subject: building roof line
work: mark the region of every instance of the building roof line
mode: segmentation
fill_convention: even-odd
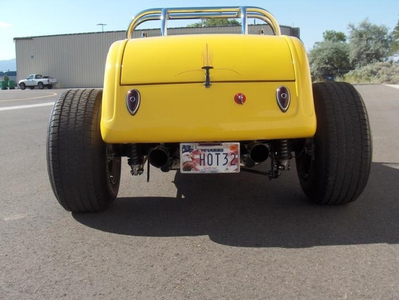
[[[82,35],[95,34],[100,34],[121,33],[126,33],[126,30],[117,30],[113,31],[105,31],[103,32],[99,31],[93,32],[71,33],[62,34],[44,35],[35,36],[21,37],[14,37],[13,39],[14,41],[21,40],[29,40],[37,38],[50,37],[72,36]],[[196,27],[174,27],[168,29],[177,30],[186,29],[188,30],[198,28]],[[160,31],[160,28],[150,28],[148,29],[140,29],[136,30],[137,32],[148,31]],[[297,28],[299,27],[292,27],[284,25],[280,25],[280,27],[285,28],[299,29]],[[212,26],[206,28],[219,28],[232,27],[230,26],[217,26],[211,27]],[[268,24],[257,24],[255,25],[251,24],[248,26],[255,26],[259,27],[267,25]]]

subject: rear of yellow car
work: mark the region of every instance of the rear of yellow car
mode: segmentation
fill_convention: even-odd
[[[75,212],[92,212],[106,210],[117,197],[121,173],[121,157],[127,157],[132,175],[142,175],[146,168],[149,179],[150,165],[163,171],[178,170],[184,174],[235,173],[246,171],[276,178],[290,168],[290,162],[295,157],[300,184],[305,194],[314,202],[320,204],[344,204],[356,200],[365,188],[369,176],[372,155],[371,136],[366,108],[355,88],[349,84],[333,82],[312,84],[306,52],[303,45],[297,38],[280,35],[279,25],[270,13],[258,7],[213,7],[207,8],[192,8],[150,9],[137,14],[128,28],[127,39],[115,42],[111,47],[107,57],[103,89],[70,90],[63,93],[55,104],[50,119],[47,144],[47,162],[50,181],[57,200],[67,210]],[[167,36],[167,21],[174,19],[201,19],[206,18],[240,18],[242,34],[216,34]],[[133,32],[142,22],[161,20],[161,37],[131,39]],[[248,35],[248,18],[260,19],[273,30],[274,36]],[[252,167],[267,162],[258,168]]]
[[[307,58],[301,42],[294,38],[283,36],[219,35],[196,35],[194,36],[173,36],[127,40],[116,42],[110,49],[106,64],[101,131],[104,141],[108,143],[161,143],[239,141],[304,138],[314,136],[316,124]]]

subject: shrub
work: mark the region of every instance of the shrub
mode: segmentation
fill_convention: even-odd
[[[354,83],[384,83],[399,84],[399,64],[390,62],[380,62],[376,63],[370,64],[358,69],[351,71],[344,76],[343,80],[347,82]]]

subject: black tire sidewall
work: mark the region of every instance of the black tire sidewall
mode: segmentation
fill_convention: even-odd
[[[92,137],[93,143],[90,150],[93,154],[93,161],[92,170],[95,181],[94,185],[98,188],[102,189],[101,193],[105,196],[105,195],[110,199],[111,203],[117,195],[119,189],[120,169],[120,165],[119,168],[117,184],[113,184],[109,178],[107,167],[107,154],[106,145],[103,140],[101,134],[100,128],[101,112],[101,99],[102,93],[96,97],[94,108],[93,124],[99,129],[94,131]],[[120,158],[119,160],[119,166],[120,164]]]
[[[360,95],[351,84],[339,82],[322,82],[313,84],[313,90],[315,109],[317,120],[317,130],[313,139],[314,149],[314,157],[308,177],[303,176],[300,169],[301,157],[297,155],[297,170],[301,186],[305,194],[314,202],[320,204],[345,204],[356,200],[365,187],[369,176],[372,156],[371,135],[366,108]]]

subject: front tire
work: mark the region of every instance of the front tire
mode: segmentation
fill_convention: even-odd
[[[93,212],[102,211],[109,207],[116,198],[119,188],[121,168],[121,157],[114,156],[112,145],[108,145],[103,142],[100,131],[100,126],[102,91],[94,89],[86,90],[70,90],[63,93],[55,104],[50,119],[47,143],[47,162],[49,178],[55,195],[60,204],[68,211],[77,212]]]
[[[372,141],[367,112],[362,98],[353,86],[347,83],[325,82],[312,84],[317,121],[317,130],[314,138],[303,141],[303,146],[296,154],[297,170],[301,186],[305,194],[314,202],[320,204],[344,204],[355,201],[363,191],[368,181],[372,158]]]
[[[20,83],[19,86],[21,90],[25,90],[26,86],[24,83]]]

